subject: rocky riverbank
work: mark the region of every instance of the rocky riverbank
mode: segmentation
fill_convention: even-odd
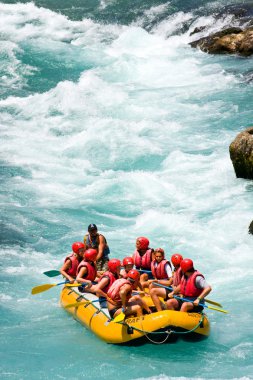
[[[223,29],[200,38],[191,42],[190,45],[194,48],[198,48],[205,52],[212,54],[236,54],[247,57],[253,55],[253,3],[234,6],[224,8],[223,13],[216,15],[218,21],[221,18],[229,15],[230,24],[223,28]],[[194,29],[191,35],[202,33],[202,35],[209,32],[207,26],[201,26]]]
[[[232,161],[237,178],[253,179],[253,126],[245,130],[237,135],[235,139],[230,145],[229,149],[230,153],[230,157]]]
[[[225,53],[232,54],[237,54],[243,56],[249,56],[253,54],[253,26],[243,30],[237,27],[232,27],[199,39],[190,43],[191,46],[196,48],[197,47],[203,51],[212,54],[221,54]]]

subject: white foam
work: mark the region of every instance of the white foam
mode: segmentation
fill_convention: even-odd
[[[197,268],[203,271],[214,289],[213,294],[230,301],[232,288],[235,302],[242,303],[237,287],[249,288],[251,284],[252,239],[246,232],[252,217],[252,204],[247,181],[236,179],[229,157],[228,147],[236,132],[227,127],[229,121],[238,122],[239,101],[230,98],[238,85],[236,77],[223,71],[223,66],[202,53],[190,49],[186,44],[190,38],[188,34],[167,38],[184,21],[190,21],[191,14],[177,14],[168,24],[163,23],[151,34],[136,25],[124,26],[100,25],[89,20],[75,22],[53,12],[30,4],[1,5],[0,31],[11,41],[5,47],[10,53],[14,75],[13,87],[22,82],[22,70],[18,72],[15,51],[23,46],[43,41],[43,51],[52,51],[56,45],[63,53],[61,58],[71,60],[71,54],[89,51],[89,59],[94,54],[93,67],[84,71],[76,82],[64,80],[46,92],[21,98],[12,96],[0,101],[1,117],[1,131],[3,139],[2,157],[9,165],[24,168],[28,174],[15,176],[7,184],[8,199],[6,203],[7,211],[14,210],[18,214],[9,226],[14,233],[26,235],[26,229],[31,226],[37,229],[39,225],[29,219],[39,216],[44,221],[52,221],[58,226],[64,225],[69,232],[64,238],[70,242],[84,230],[88,218],[95,215],[109,237],[112,252],[122,256],[133,251],[137,235],[147,235],[153,247],[163,246],[168,256],[176,251],[193,258]],[[59,268],[67,252],[60,252],[61,239],[52,239],[53,230],[50,236],[42,233],[31,248],[4,250],[2,256],[7,261],[2,272],[12,278],[25,277],[28,271],[31,278],[36,279],[46,270]],[[65,208],[81,212],[78,216],[71,212],[61,215]],[[237,314],[237,306],[231,302],[232,311]],[[238,124],[238,131],[244,127]],[[54,255],[54,248],[60,257]],[[118,253],[119,244],[123,249]],[[69,49],[71,43],[75,49]]]

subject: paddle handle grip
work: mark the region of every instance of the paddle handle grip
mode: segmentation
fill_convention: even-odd
[[[57,286],[65,284],[70,282],[68,279],[67,281],[61,282],[56,284]]]

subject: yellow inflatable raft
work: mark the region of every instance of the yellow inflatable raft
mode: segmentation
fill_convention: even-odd
[[[112,343],[117,344],[129,342],[141,338],[146,338],[155,343],[160,343],[167,340],[171,334],[185,334],[190,333],[200,337],[208,336],[210,328],[209,322],[205,314],[193,313],[187,313],[183,312],[166,310],[145,315],[141,317],[130,317],[119,323],[115,323],[110,317],[106,305],[100,304],[96,296],[88,293],[80,293],[76,288],[64,287],[61,292],[60,303],[65,310],[72,314],[74,318],[95,334],[101,339],[108,343]]]

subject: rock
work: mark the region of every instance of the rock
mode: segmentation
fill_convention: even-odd
[[[199,47],[202,51],[213,54],[220,54],[224,53],[235,54],[235,53],[243,56],[250,56],[253,52],[253,27],[249,27],[244,30],[238,27],[232,27],[220,31],[211,35],[192,42],[189,44],[193,47]]]
[[[204,30],[205,30],[206,27],[205,26],[201,26],[199,27],[195,27],[195,28],[190,34],[191,37],[194,33],[195,34],[199,33]]]
[[[232,15],[237,19],[241,20],[241,18],[244,22],[251,18],[253,15],[253,7],[252,2],[250,3],[240,4],[236,4],[225,6],[220,14],[218,14],[218,17],[224,17],[224,15]]]
[[[248,128],[244,131],[238,134],[235,139],[230,145],[229,149],[230,153],[230,157],[232,161],[237,178],[253,179],[253,126]]]
[[[252,234],[253,236],[253,219],[249,226],[249,232],[248,230],[249,234]]]

